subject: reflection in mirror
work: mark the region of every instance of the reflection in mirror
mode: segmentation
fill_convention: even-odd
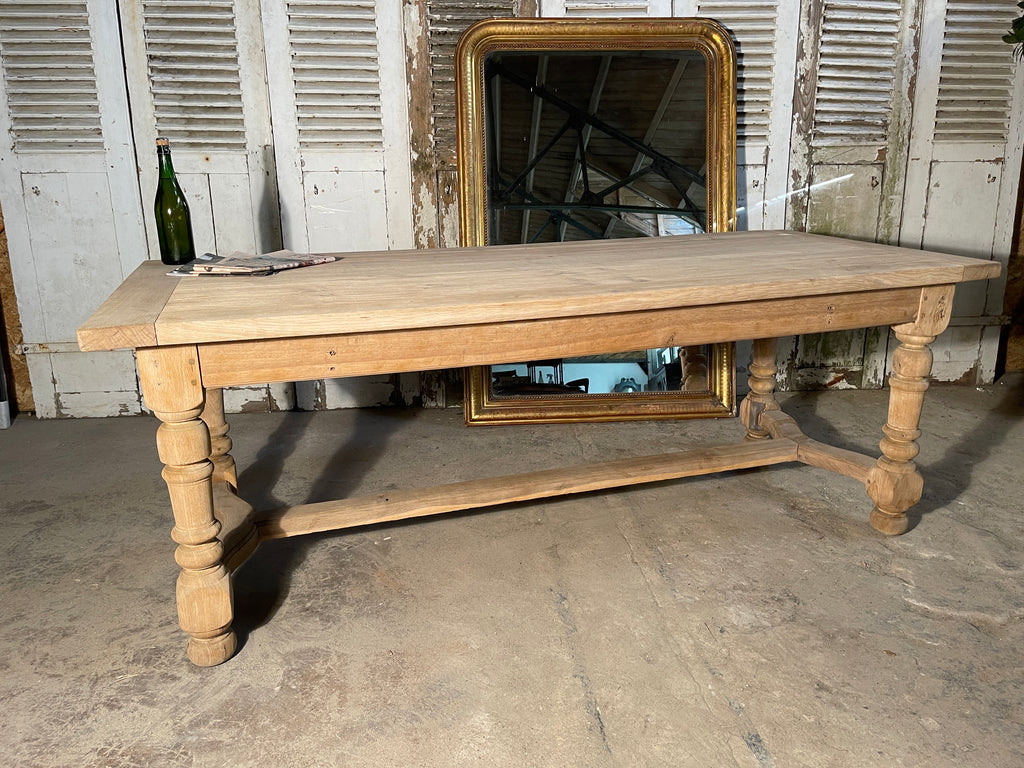
[[[496,53],[488,57],[486,64],[489,240],[491,244],[542,242],[704,232],[707,228],[705,62],[697,51],[568,53],[552,52]]]
[[[733,51],[725,30],[706,20],[597,21],[495,20],[476,25],[464,35],[458,55],[460,218],[463,245],[540,243],[692,234],[730,229],[734,215],[734,145],[735,95]],[[469,423],[727,415],[733,412],[732,345],[637,350],[583,358],[526,361],[473,370],[467,380],[467,419]],[[624,244],[621,260],[628,266],[630,249]]]
[[[485,62],[488,209],[488,243],[497,244],[549,242],[701,233],[707,231],[706,130],[706,68],[703,54],[693,51],[598,51],[494,52]],[[679,347],[603,356],[494,366],[491,370],[491,397],[673,391],[683,388]],[[706,383],[691,377],[691,387],[706,390]],[[692,349],[689,355],[704,358],[704,349]]]
[[[552,359],[491,366],[491,394],[497,398],[536,395],[572,395],[602,393],[624,394],[642,392],[705,391],[707,387],[706,347],[668,347],[648,350],[594,356]]]

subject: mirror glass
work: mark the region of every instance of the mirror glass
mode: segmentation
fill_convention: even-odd
[[[657,236],[707,231],[705,63],[698,52],[638,52],[560,53],[556,51],[524,54],[501,52],[490,55],[485,63],[488,152],[488,243],[501,244]]]
[[[705,58],[696,51],[638,51],[568,52],[553,51],[493,53],[485,61],[488,243],[507,244],[703,233],[707,228]],[[683,382],[679,347],[655,350],[639,350],[602,356],[509,364],[491,367],[491,396],[501,398],[540,394],[558,396],[680,390]]]
[[[712,23],[695,20],[649,20],[639,23],[659,32],[645,40],[636,23],[591,21],[500,20],[481,24],[466,32],[460,54],[460,174],[463,244],[517,244],[692,234],[725,229],[733,215],[733,141],[727,112],[734,107],[731,61],[723,64],[721,50],[731,53],[731,44],[707,46],[706,39],[724,33]],[[732,362],[730,345],[617,351],[601,356],[515,362],[474,371],[468,378],[467,419],[470,423],[524,420],[533,421],[726,415],[732,413]],[[480,151],[479,162],[463,162],[463,152]],[[628,264],[629,248],[625,242],[621,258]]]

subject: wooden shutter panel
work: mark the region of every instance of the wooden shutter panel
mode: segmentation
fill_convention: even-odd
[[[476,2],[472,0],[438,0],[429,3],[427,14],[427,28],[430,63],[432,108],[431,113],[432,130],[438,159],[442,162],[454,164],[455,149],[455,48],[463,32],[475,22],[489,18],[514,16],[515,0],[492,0],[488,2]]]
[[[915,47],[915,5],[897,0],[823,0],[820,4],[812,3],[802,19],[795,103],[790,173],[796,193],[787,199],[787,227],[865,240],[892,241],[899,226],[903,177],[907,161],[907,140],[911,102],[907,92],[913,79],[911,55]],[[801,336],[790,353],[786,386],[797,389],[835,386],[878,387],[882,384],[886,358],[888,330],[881,328]]]
[[[1011,47],[1000,43],[1000,39],[1018,13],[1012,3],[980,0],[961,0],[947,3],[945,33],[943,41],[934,137],[936,141],[974,141],[1001,143],[1006,142],[1013,86],[1013,73],[1009,64]]]
[[[2,64],[15,151],[38,153],[69,151],[94,152],[104,150],[87,3],[81,1],[56,4],[41,2],[3,3],[0,7],[0,45],[2,49]]]
[[[738,58],[737,87],[737,141],[768,142],[772,101],[772,91],[775,80],[776,37],[778,1],[741,0],[733,2],[724,1],[699,3],[698,15],[714,19],[728,28],[736,41]]]
[[[152,205],[157,173],[154,139],[162,134],[170,139],[177,174],[188,200],[197,250],[230,253],[234,251],[263,252],[281,248],[274,150],[271,131],[259,3],[254,0],[119,0],[120,27],[139,180],[150,258],[158,256],[157,237]],[[288,408],[294,399],[291,384],[231,388],[225,391],[225,406],[230,411],[270,405]]]
[[[273,250],[280,242],[278,221],[259,210],[276,204],[273,174],[274,162],[263,58],[255,3],[226,0],[122,0],[119,4],[124,53],[141,190],[148,199],[156,185],[155,137],[163,135],[170,139],[177,173],[189,200],[196,248],[204,251]],[[157,254],[155,225],[151,215],[145,216],[151,257]]]
[[[284,246],[297,250],[368,250],[403,246],[411,242],[411,185],[409,181],[408,94],[401,17],[403,5],[397,0],[265,0],[261,3],[281,207]]]
[[[399,0],[262,0],[264,39],[266,46],[281,206],[284,247],[302,251],[352,251],[407,247],[412,244],[408,90],[402,17],[405,7]],[[380,376],[366,378],[296,383],[296,398],[301,407],[318,409],[378,404],[377,393],[394,391]]]
[[[76,328],[137,264],[146,249],[137,186],[131,183],[135,169],[116,10],[113,3],[78,0],[8,0],[0,4],[0,56],[3,79],[0,94],[0,186],[13,280],[23,334],[25,358],[38,417],[101,416],[141,412],[132,356],[126,352],[80,353],[74,341]]]
[[[816,144],[852,143],[861,144],[885,143],[893,107],[892,103],[899,39],[901,11],[901,0],[827,0],[825,4],[819,53],[812,142]]]
[[[287,4],[289,41],[300,147],[304,149],[379,149],[383,144],[380,75],[375,0],[337,0],[328,4],[311,0],[294,0]]]
[[[169,137],[177,148],[193,148],[200,151],[244,151],[246,146],[233,5],[230,0],[170,3],[165,0],[145,0],[142,7],[149,86],[153,105],[157,134]]]

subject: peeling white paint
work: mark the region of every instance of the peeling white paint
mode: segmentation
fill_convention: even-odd
[[[409,54],[408,60],[410,69],[415,71],[418,66],[418,57],[415,55],[418,49],[419,41],[425,36],[425,31],[421,25],[419,9],[417,7],[418,3],[412,2],[406,2],[404,9],[404,18],[406,49]]]

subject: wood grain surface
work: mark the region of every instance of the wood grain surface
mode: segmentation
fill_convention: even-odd
[[[430,328],[581,316],[917,286],[949,284],[997,276],[1001,266],[995,262],[795,232],[773,231],[573,243],[343,254],[341,261],[259,277],[160,278],[146,265],[135,272],[78,332],[83,350],[115,349],[150,344],[167,345]],[[163,280],[175,283],[168,296]]]

